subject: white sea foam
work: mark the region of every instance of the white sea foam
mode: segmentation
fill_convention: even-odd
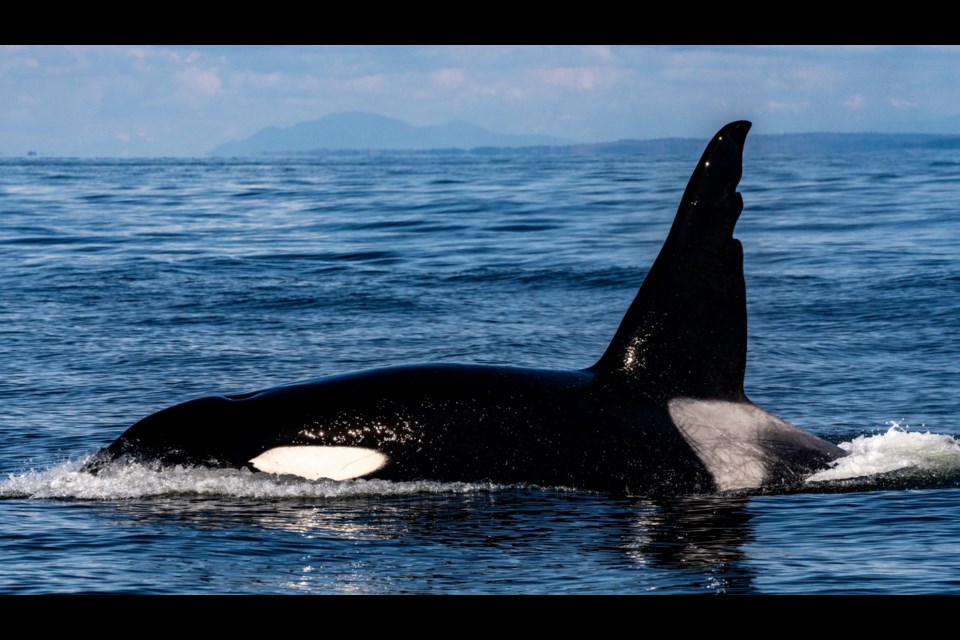
[[[32,470],[19,474],[10,474],[6,480],[0,481],[0,498],[66,498],[92,500],[116,500],[176,494],[249,498],[334,498],[373,495],[395,496],[422,493],[467,493],[499,490],[501,486],[488,483],[445,483],[429,481],[395,482],[377,480],[313,481],[293,477],[231,469],[215,469],[199,467],[168,467],[160,469],[135,462],[110,464],[95,475],[83,470],[85,460],[63,462],[47,470]]]
[[[960,472],[960,441],[949,435],[912,431],[898,423],[891,423],[890,428],[883,434],[857,436],[851,441],[838,445],[851,454],[833,462],[830,468],[819,472],[805,479],[807,483],[852,479],[899,471],[920,476],[932,474],[955,474]]]

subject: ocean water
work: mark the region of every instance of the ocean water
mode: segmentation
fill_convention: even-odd
[[[357,369],[426,362],[501,364],[563,369],[589,367],[604,350],[658,251],[698,157],[363,156],[265,160],[150,160],[0,159],[0,593],[377,593],[594,593],[631,594],[960,593],[960,156],[949,150],[789,155],[752,153],[748,138],[740,189],[746,204],[735,234],[744,244],[749,316],[747,395],[766,410],[854,452],[789,495],[706,495],[654,500],[597,494],[567,488],[460,484],[308,481],[230,470],[117,466],[95,477],[81,471],[82,461],[144,415],[194,397],[253,390]]]

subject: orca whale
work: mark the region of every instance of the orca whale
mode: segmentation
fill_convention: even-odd
[[[739,192],[743,146],[751,123],[739,120],[722,128],[709,143],[691,177],[666,241],[605,353],[585,370],[560,371],[498,366],[435,364],[386,368],[334,376],[242,394],[205,397],[164,409],[139,421],[91,459],[86,468],[95,473],[114,460],[126,458],[166,465],[197,465],[296,475],[307,479],[478,482],[564,487],[637,495],[701,493],[793,486],[847,452],[764,411],[749,401],[743,389],[747,344],[747,320],[742,248],[732,232],[744,205]]]

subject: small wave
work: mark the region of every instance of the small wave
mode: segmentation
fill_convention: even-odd
[[[919,479],[933,475],[941,477],[960,475],[960,441],[949,435],[911,431],[897,423],[893,423],[884,434],[858,436],[850,442],[842,442],[839,446],[851,454],[831,463],[831,467],[807,478],[805,483],[816,483],[856,479],[895,473],[902,476],[909,475]]]
[[[370,496],[398,496],[429,493],[440,494],[459,494],[497,491],[506,487],[489,483],[445,483],[430,481],[393,482],[380,480],[310,481],[294,477],[252,472],[245,470],[174,466],[161,468],[134,462],[117,463],[107,466],[95,476],[83,470],[86,460],[64,462],[46,470],[31,470],[21,474],[10,474],[5,481],[0,482],[0,499],[34,498],[49,499],[113,500],[175,495],[193,495],[263,499],[294,498],[340,498]]]

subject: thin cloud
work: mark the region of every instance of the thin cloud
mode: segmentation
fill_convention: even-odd
[[[897,109],[903,110],[912,109],[919,107],[919,103],[915,101],[911,101],[897,98],[888,98],[887,101],[888,104]]]
[[[382,74],[367,75],[344,82],[344,85],[353,91],[364,93],[381,93],[388,89],[389,84],[387,78]]]
[[[865,96],[861,94],[857,94],[842,102],[842,105],[850,109],[856,110],[860,110],[867,106],[867,100]]]
[[[466,76],[464,69],[460,68],[446,68],[429,74],[431,81],[437,86],[443,89],[454,89],[462,86],[465,82]]]
[[[589,91],[597,89],[606,89],[614,86],[628,75],[626,71],[614,68],[594,67],[558,67],[560,68],[543,69],[536,72],[539,80],[545,84],[555,86],[574,91]]]
[[[217,69],[189,68],[175,74],[176,81],[178,85],[178,95],[185,104],[194,107],[205,104],[208,100],[217,96],[222,92],[222,82]]]
[[[803,112],[809,110],[811,106],[810,102],[805,100],[793,102],[787,102],[771,100],[764,103],[763,107],[760,111],[761,113],[766,112]]]

